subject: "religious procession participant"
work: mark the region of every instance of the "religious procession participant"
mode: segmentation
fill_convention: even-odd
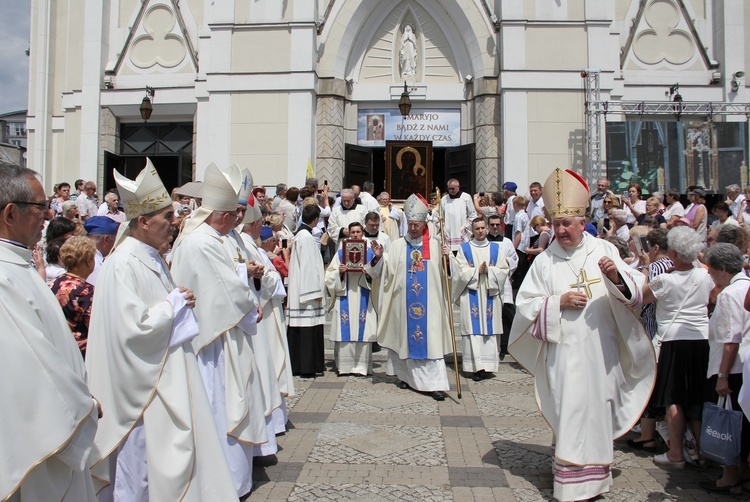
[[[500,339],[500,361],[504,360],[508,353],[508,343],[512,325],[516,310],[514,300],[511,277],[512,277],[519,264],[519,258],[511,238],[504,237],[501,216],[497,215],[488,216],[488,227],[487,240],[491,242],[498,242],[505,256],[509,266],[508,276],[505,281],[505,285],[502,291],[502,299],[503,303],[502,312],[502,321],[503,329]]]
[[[262,220],[261,204],[252,193],[257,192],[257,188],[253,188],[253,178],[248,168],[241,169],[241,182],[237,205],[237,218],[241,223],[235,228],[231,229],[227,235],[222,236],[222,241],[228,254],[233,257],[233,261],[239,277],[249,289],[249,293],[256,305],[261,306],[259,296],[260,282],[265,273],[265,265],[258,255],[251,256],[242,235],[244,225]],[[264,408],[263,413],[265,418],[268,441],[254,447],[254,456],[258,457],[275,455],[278,450],[276,435],[285,432],[286,416],[282,410],[283,398],[279,389],[276,370],[270,357],[269,334],[266,330],[258,330],[246,339],[254,352],[256,365],[253,372],[258,376],[253,380],[253,391],[261,393]]]
[[[151,162],[147,160],[146,167],[133,182],[114,171],[114,176],[129,222],[123,226],[115,249],[104,263],[98,278],[90,325],[86,360],[92,392],[100,399],[106,411],[101,421],[94,445],[92,473],[100,493],[100,501],[184,500],[189,501],[213,500],[236,501],[237,497],[190,341],[198,332],[193,310],[195,300],[191,291],[176,286],[157,249],[171,238],[174,216],[170,198]]]
[[[333,209],[328,222],[327,232],[335,244],[335,249],[339,248],[340,240],[348,237],[348,224],[354,221],[364,224],[365,216],[368,211],[363,205],[357,203],[354,190],[350,189],[342,189],[340,196],[341,204]]]
[[[499,363],[499,353],[497,336],[503,333],[502,311],[503,301],[503,292],[509,272],[509,267],[504,250],[499,243],[487,241],[487,226],[483,217],[477,217],[472,222],[472,240],[461,245],[457,254],[451,261],[453,271],[451,275],[454,298],[460,305],[460,325],[463,347],[462,370],[473,373],[472,380],[478,381],[489,377],[488,373],[497,372]]]
[[[372,343],[376,340],[377,317],[372,299],[372,280],[369,275],[370,263],[374,256],[370,248],[370,241],[364,240],[363,258],[367,265],[361,270],[351,270],[347,268],[344,252],[345,240],[327,268],[325,276],[325,287],[333,305],[333,314],[329,339],[334,343],[334,354],[336,369],[339,376],[350,374],[366,376],[372,373]],[[350,240],[363,240],[363,226],[358,222],[351,222],[348,227]]]
[[[295,392],[286,333],[286,322],[283,310],[283,301],[286,296],[286,290],[281,276],[272,263],[265,250],[259,248],[257,243],[264,228],[273,236],[271,229],[263,226],[264,220],[257,202],[251,194],[245,201],[247,206],[240,236],[246,255],[247,260],[260,266],[263,273],[252,280],[250,286],[264,315],[257,325],[257,335],[251,337],[257,354],[267,354],[260,363],[268,367],[274,380],[273,385],[264,386],[264,391],[273,395],[271,427],[276,435],[286,432],[287,414],[284,396],[294,396]],[[264,370],[263,378],[267,377]],[[241,191],[240,202],[243,199]]]
[[[372,249],[374,254],[373,275],[381,277],[382,285],[380,300],[377,339],[380,345],[389,349],[387,374],[399,377],[401,388],[409,388],[428,393],[437,401],[444,401],[449,384],[443,355],[452,351],[446,297],[442,275],[441,255],[448,255],[451,251],[447,245],[442,248],[437,240],[430,238],[426,224],[429,209],[424,199],[417,195],[411,195],[403,206],[408,223],[408,234],[392,243],[386,255],[380,243],[373,242]]]
[[[461,244],[469,239],[469,233],[471,222],[477,215],[472,198],[470,195],[460,190],[460,182],[456,179],[450,179],[447,183],[447,193],[442,197],[441,204],[444,215],[444,227],[446,244],[450,247],[452,252],[456,254]]]
[[[293,374],[313,378],[324,373],[324,342],[325,304],[324,300],[325,290],[323,261],[311,230],[316,226],[320,215],[320,206],[312,204],[304,206],[302,213],[302,222],[293,242],[290,260],[288,281],[287,332],[292,370]]]
[[[642,297],[643,275],[627,266],[619,257],[614,245],[585,233],[585,216],[588,205],[588,186],[575,172],[555,169],[544,185],[545,208],[552,218],[556,238],[548,248],[535,259],[517,297],[517,312],[511,333],[510,354],[535,377],[537,403],[544,417],[553,429],[554,477],[554,497],[561,501],[586,500],[608,491],[612,484],[613,440],[629,431],[639,418],[648,400],[655,378],[655,358],[651,342],[638,318]]]
[[[248,286],[247,276],[254,271],[245,263],[235,263],[226,248],[223,239],[238,223],[237,202],[242,179],[238,166],[232,165],[223,173],[212,163],[206,170],[202,191],[202,205],[187,222],[173,248],[172,272],[178,282],[191,288],[201,300],[196,303],[195,312],[198,320],[199,335],[192,341],[217,426],[232,473],[235,488],[242,497],[252,489],[252,470],[254,446],[268,441],[261,384],[255,356],[249,338],[256,333],[256,326],[260,313]]]
[[[391,241],[395,241],[406,233],[406,220],[402,210],[393,204],[391,202],[389,193],[384,191],[377,198],[380,206],[379,208],[381,219],[380,229],[389,237]]]
[[[55,297],[31,263],[32,248],[41,237],[46,196],[36,173],[30,169],[4,164],[0,168],[0,313],[2,350],[0,356],[0,396],[4,404],[0,410],[0,454],[3,460],[0,464],[0,500],[21,501],[96,501],[90,470],[90,453],[97,427],[98,407],[87,386],[83,359]]]

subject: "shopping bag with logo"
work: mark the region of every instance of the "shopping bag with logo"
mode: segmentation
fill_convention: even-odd
[[[729,466],[738,466],[740,461],[742,412],[732,410],[731,400],[726,397],[720,397],[716,404],[708,402],[704,403],[700,440],[701,453],[704,458],[713,460],[722,465]]]

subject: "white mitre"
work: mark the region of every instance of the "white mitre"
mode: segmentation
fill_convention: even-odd
[[[551,220],[562,217],[568,217],[585,216],[590,202],[590,196],[588,184],[579,174],[569,169],[565,171],[557,167],[545,181],[542,192],[545,208]]]
[[[417,221],[424,222],[427,220],[429,213],[429,207],[425,199],[420,194],[411,194],[404,203],[403,211],[406,217],[407,221]]]
[[[172,201],[157,172],[151,161],[147,158],[145,167],[138,175],[135,180],[130,180],[113,169],[113,175],[126,216],[126,221],[120,224],[113,249],[123,242],[130,234],[129,222],[134,219],[172,206]]]
[[[252,174],[249,169],[245,168],[241,172],[242,181],[241,182],[241,188],[239,193],[238,204],[244,205],[247,209],[240,226],[252,223],[258,220],[262,215],[259,204],[257,200],[252,193],[253,187],[254,187]]]
[[[172,205],[172,201],[157,172],[151,161],[147,158],[145,167],[138,175],[135,180],[130,180],[113,169],[113,175],[126,216],[128,220],[144,215],[149,214]]]
[[[173,250],[177,248],[187,236],[204,223],[213,212],[236,212],[238,196],[241,186],[242,178],[238,167],[235,163],[223,172],[212,162],[206,169],[204,180],[201,187],[202,204],[186,221],[178,237],[173,246]]]

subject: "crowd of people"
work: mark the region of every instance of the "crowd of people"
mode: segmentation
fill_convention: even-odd
[[[387,350],[387,374],[398,377],[398,385],[443,401],[451,387],[443,356],[452,352],[452,307],[457,309],[463,373],[475,381],[490,378],[509,353],[535,377],[538,405],[554,432],[554,496],[560,500],[592,499],[612,486],[613,440],[641,424],[629,447],[654,452],[654,462],[669,469],[701,464],[700,453],[685,456],[682,438],[698,443],[703,403],[728,396],[740,410],[745,335],[750,332],[748,255],[750,244],[749,194],[736,185],[726,187],[727,199],[707,209],[705,189],[689,186],[685,208],[679,190],[647,194],[637,183],[616,195],[605,178],[591,191],[577,173],[556,169],[544,183],[534,182],[522,194],[515,182],[505,181],[501,192],[468,194],[456,179],[447,180],[445,194],[413,195],[399,205],[369,181],[334,192],[310,177],[301,188],[279,184],[271,198],[247,169],[208,167],[198,192],[167,191],[150,161],[134,181],[114,172],[116,187],[99,200],[94,182],[59,183],[48,198],[33,170],[0,168],[0,288],[4,289],[3,319],[15,336],[3,359],[7,369],[20,366],[34,375],[17,387],[2,386],[7,403],[33,392],[49,400],[50,414],[0,414],[2,434],[20,437],[42,427],[51,431],[10,452],[0,477],[0,498],[6,499],[104,500],[236,500],[252,490],[252,465],[277,453],[276,437],[287,429],[286,397],[295,395],[294,376],[314,378],[325,373],[324,326],[329,311],[336,374],[365,376],[373,373],[373,351]],[[750,424],[744,419],[741,464],[725,466],[721,479],[700,485],[709,492],[736,493],[749,481]],[[661,454],[657,431],[668,431],[667,451]]]

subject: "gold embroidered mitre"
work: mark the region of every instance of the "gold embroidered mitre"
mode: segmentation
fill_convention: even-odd
[[[151,161],[147,158],[145,167],[138,175],[135,180],[130,180],[113,169],[113,175],[126,216],[128,220],[149,214],[172,205],[172,201]]]
[[[423,222],[426,221],[429,213],[429,206],[423,197],[418,194],[412,194],[407,199],[404,204],[403,210],[406,217],[407,221],[419,221]]]
[[[202,208],[213,211],[228,212],[235,211],[237,207],[238,195],[240,191],[242,182],[242,177],[239,169],[236,164],[231,165],[226,171],[222,172],[216,165],[212,163],[206,168],[204,180],[201,193],[202,197]]]
[[[574,216],[585,216],[589,205],[589,188],[585,180],[577,173],[571,170],[563,170],[557,167],[545,181],[542,192],[545,207],[550,219]]]

